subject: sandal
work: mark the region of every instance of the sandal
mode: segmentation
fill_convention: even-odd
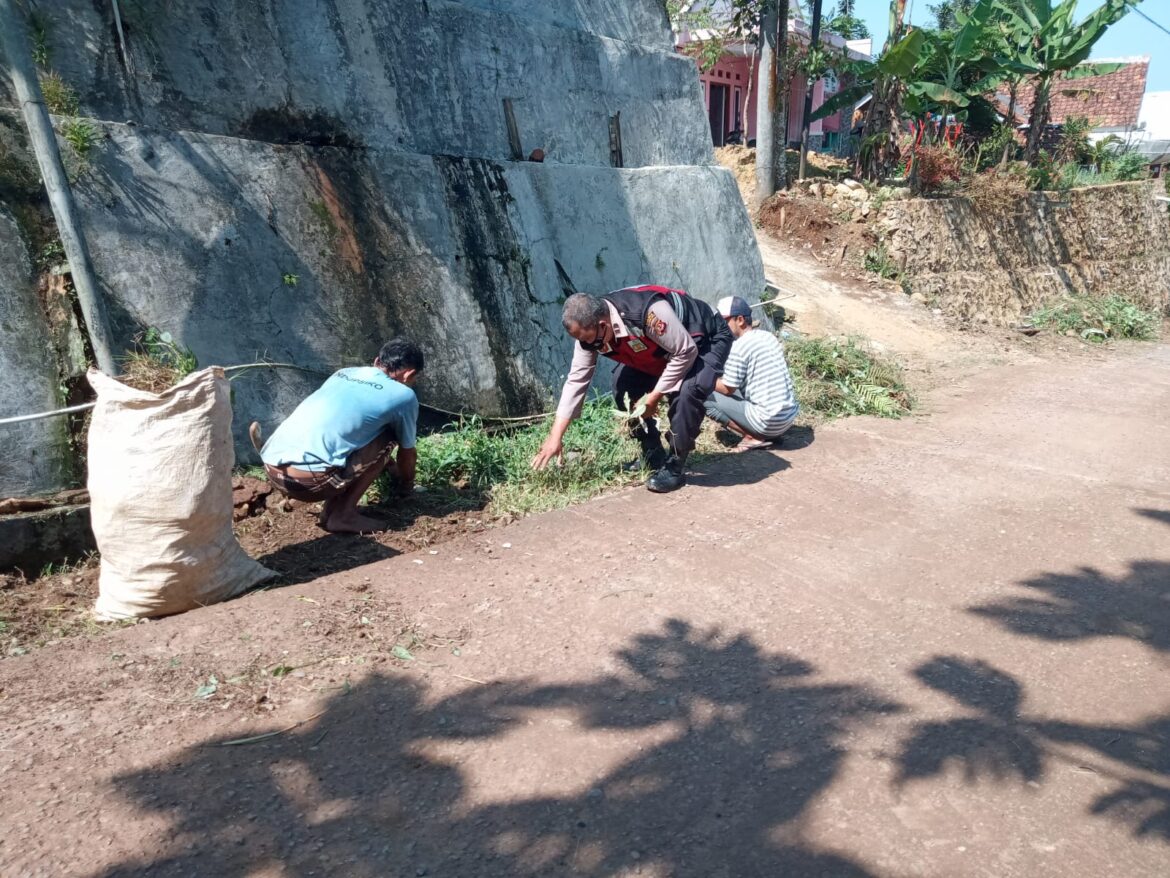
[[[770,448],[774,445],[771,441],[749,438],[745,438],[737,445],[729,450],[733,453],[741,453],[758,449]]]

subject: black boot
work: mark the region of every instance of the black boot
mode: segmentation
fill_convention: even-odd
[[[650,476],[646,483],[647,488],[651,491],[657,493],[667,493],[681,488],[685,483],[685,455],[679,456],[672,454],[666,461],[664,465]]]
[[[623,466],[623,471],[634,472],[644,468],[656,470],[662,467],[666,462],[668,456],[666,451],[663,447],[660,434],[656,424],[652,421],[643,423],[645,427],[633,430],[633,436],[639,443],[641,447],[641,454],[639,459],[627,462]]]

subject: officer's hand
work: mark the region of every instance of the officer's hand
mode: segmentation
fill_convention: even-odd
[[[644,405],[645,409],[643,417],[647,419],[655,417],[657,412],[658,407],[664,395],[656,391],[651,391],[642,397],[639,401],[638,405]]]
[[[541,446],[538,452],[531,461],[531,468],[538,470],[545,468],[550,461],[554,458],[560,458],[563,462],[563,445],[561,440],[557,437],[553,436],[549,436]]]

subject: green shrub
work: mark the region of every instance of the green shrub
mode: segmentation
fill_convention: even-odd
[[[1116,154],[1108,168],[1115,181],[1128,181],[1146,179],[1150,176],[1148,159],[1132,149]]]
[[[880,242],[865,252],[863,258],[865,270],[876,274],[885,279],[897,278],[898,272],[897,266],[890,256],[885,242]]]
[[[79,160],[85,162],[96,145],[100,136],[98,129],[87,119],[72,118],[65,121],[62,125],[62,135],[72,148]]]
[[[809,337],[788,339],[785,343],[786,356],[802,408],[806,415],[818,415],[829,418],[850,415],[874,415],[882,417],[897,418],[912,410],[913,400],[903,381],[902,371],[897,364],[876,354],[864,341],[855,338],[835,339]]]
[[[1020,148],[1015,138],[1015,132],[1011,125],[1004,124],[997,127],[992,134],[983,140],[978,147],[974,163],[974,171],[979,172],[986,171],[997,167],[1002,160],[1005,147],[1008,147],[1008,161],[1014,160],[1020,152]]]
[[[1151,340],[1158,337],[1161,323],[1161,316],[1117,295],[1098,298],[1082,295],[1068,297],[1048,307],[1037,311],[1030,317],[1033,325],[1065,334],[1071,331],[1088,341],[1101,342],[1111,338],[1122,338],[1140,340]]]
[[[1066,192],[1074,186],[1080,171],[1079,166],[1074,162],[1066,162],[1058,161],[1046,152],[1039,152],[1032,166],[1027,170],[1026,177],[1028,188],[1037,191],[1049,191]]]

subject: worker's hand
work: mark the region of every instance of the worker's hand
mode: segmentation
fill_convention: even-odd
[[[645,410],[643,416],[644,419],[651,419],[656,417],[658,406],[665,395],[657,391],[651,391],[645,395],[638,401],[638,405],[645,405]]]
[[[563,463],[563,444],[560,437],[551,434],[544,442],[537,453],[533,458],[531,462],[531,468],[538,470],[545,468],[550,461],[554,458],[559,458]]]

